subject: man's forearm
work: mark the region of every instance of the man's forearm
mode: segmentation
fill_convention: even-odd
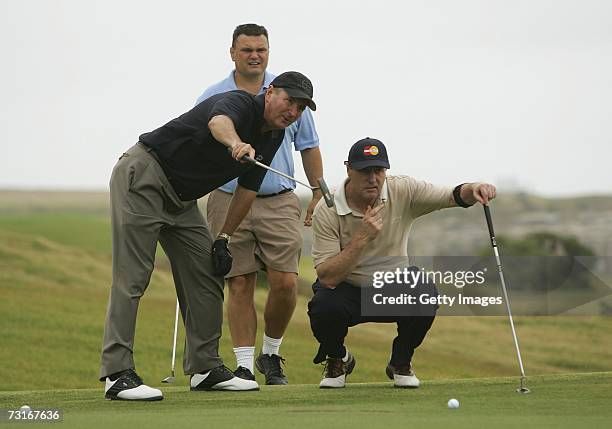
[[[250,209],[252,204],[256,197],[257,193],[238,185],[235,190],[234,194],[229,207],[224,225],[220,232],[232,235],[233,233],[240,224]]]
[[[318,147],[306,149],[301,151],[302,161],[306,175],[311,186],[316,187],[313,191],[312,198],[307,208],[304,223],[305,226],[312,226],[312,215],[316,206],[316,205],[323,195],[322,191],[319,187],[318,179],[323,177],[323,171],[321,155],[320,151]]]
[[[303,163],[304,171],[308,179],[309,183],[313,186],[318,186],[317,180],[323,177],[323,170],[322,159],[319,147],[316,147],[307,149],[301,151],[302,163]]]
[[[350,275],[357,265],[360,259],[361,254],[369,242],[365,239],[356,235],[348,246],[343,249],[339,254],[334,257],[327,260],[316,267],[317,275],[321,283],[327,287],[332,288],[346,279]]]
[[[209,129],[216,140],[232,149],[234,145],[241,142],[241,140],[237,133],[233,122],[229,117],[222,115],[217,115],[210,120],[208,124]]]

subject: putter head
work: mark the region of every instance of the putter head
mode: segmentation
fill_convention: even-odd
[[[175,376],[173,375],[167,377],[162,380],[162,383],[174,383],[175,381]]]
[[[322,192],[323,197],[327,206],[329,207],[333,207],[334,206],[334,202],[333,195],[331,194],[329,189],[324,179],[320,177],[317,181]]]

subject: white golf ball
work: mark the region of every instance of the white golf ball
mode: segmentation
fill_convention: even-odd
[[[447,403],[449,409],[454,409],[459,408],[459,404],[460,405],[458,400],[453,398],[448,401],[448,405]]]
[[[28,414],[32,411],[30,406],[26,405],[24,405],[20,407],[20,412],[22,412],[26,414]]]

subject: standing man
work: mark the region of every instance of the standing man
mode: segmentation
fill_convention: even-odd
[[[293,193],[295,182],[274,174],[267,174],[250,211],[232,236],[229,247],[236,261],[227,277],[229,294],[227,310],[230,330],[237,362],[236,376],[255,381],[254,364],[257,318],[254,302],[257,273],[260,269],[266,269],[269,286],[269,292],[264,311],[263,348],[255,363],[259,371],[265,375],[266,385],[287,385],[287,378],[282,371],[279,350],[284,333],[296,306],[298,265],[302,242],[299,198]],[[264,92],[275,76],[266,71],[268,61],[269,47],[267,30],[262,26],[254,24],[245,24],[237,26],[233,34],[230,56],[236,67],[227,78],[208,88],[198,99],[198,103],[215,94],[238,89],[244,90],[254,95]],[[294,169],[291,146],[300,151],[305,172],[311,185],[316,186],[323,173],[319,142],[311,112],[306,109],[300,119],[286,128],[284,140],[270,166],[289,175],[294,176]],[[214,234],[220,230],[236,187],[236,181],[231,181],[210,194],[207,207],[207,216]],[[322,195],[320,190],[315,190],[307,210],[304,225],[310,226],[312,211]]]
[[[218,354],[218,344],[221,333],[223,305],[223,276],[231,270],[232,257],[228,249],[228,240],[249,209],[263,180],[266,170],[241,161],[247,155],[269,165],[283,139],[285,128],[298,119],[306,106],[316,110],[312,97],[312,86],[308,78],[298,72],[286,72],[274,79],[265,93],[255,96],[243,91],[234,91],[214,96],[158,129],[140,136],[139,142],[120,157],[113,171],[110,184],[113,245],[113,281],[106,320],[99,379],[105,382],[105,398],[110,399],[137,400],[159,400],[163,398],[161,391],[145,385],[135,371],[133,352],[136,318],[139,300],[146,290],[154,265],[156,247],[159,240],[169,258],[186,332],[184,372],[190,375],[191,390],[258,390],[257,382],[237,378],[226,368]],[[222,227],[214,243],[205,220],[197,207],[196,200],[237,176],[238,185]]]
[[[424,315],[380,316],[367,316],[362,313],[361,300],[361,287],[372,287],[371,268],[385,257],[407,256],[408,233],[413,222],[418,217],[439,209],[458,206],[468,207],[478,202],[485,205],[496,196],[495,186],[484,183],[465,183],[454,188],[438,187],[407,176],[386,176],[386,170],[390,167],[385,146],[378,140],[367,138],[356,142],[350,150],[346,165],[348,178],[336,191],[334,197],[335,207],[330,208],[322,204],[317,205],[313,218],[313,257],[318,277],[313,286],[314,295],[308,306],[312,332],[320,344],[314,363],[326,362],[324,378],[320,383],[320,388],[339,388],[345,386],[346,376],[355,368],[355,359],[343,344],[350,326],[368,322],[396,322],[398,327],[398,335],[393,341],[390,361],[386,368],[386,373],[396,387],[418,387],[420,383],[412,369],[411,360],[415,349],[421,344],[435,317],[435,308]]]

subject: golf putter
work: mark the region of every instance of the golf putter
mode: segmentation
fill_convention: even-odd
[[[526,378],[524,368],[517,336],[514,324],[508,296],[503,272],[499,253],[495,237],[491,215],[488,205],[483,205],[491,242],[496,260],[497,265],[505,300],[513,337],[521,374],[520,384],[516,391],[519,393],[524,394],[530,393],[530,389],[525,386]]]
[[[296,179],[295,178],[275,169],[268,166],[262,163],[257,160],[246,155],[241,158],[245,161],[253,164],[270,171],[295,182],[304,186],[312,190],[320,189],[326,204],[329,208],[334,206],[334,201],[333,196],[330,191],[324,179],[322,178],[317,179],[318,187],[314,187]],[[227,149],[231,152],[231,148]]]
[[[163,379],[161,383],[174,383],[176,378],[175,377],[175,361],[176,351],[177,335],[178,327],[179,307],[179,303],[177,298],[176,304],[175,319],[174,328],[173,343],[173,347],[171,365],[171,375]]]

